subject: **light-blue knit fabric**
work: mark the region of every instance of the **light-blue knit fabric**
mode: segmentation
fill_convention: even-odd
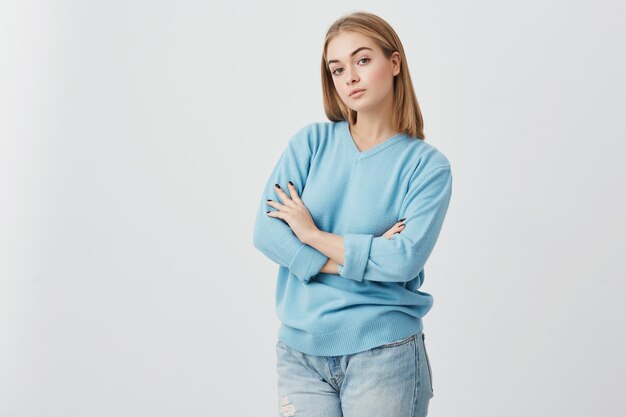
[[[431,294],[418,290],[424,282],[424,267],[438,239],[451,198],[452,184],[451,166],[447,157],[433,145],[404,133],[399,133],[362,152],[356,146],[347,121],[309,123],[298,130],[291,138],[270,175],[263,192],[255,223],[253,245],[272,261],[279,265],[276,284],[276,312],[281,324],[278,334],[279,341],[301,352],[313,355],[332,356],[356,353],[409,336],[423,329],[422,317],[432,308],[433,300]],[[267,198],[281,202],[274,185],[278,183],[289,196],[288,181],[292,181],[319,230],[343,236],[346,262],[338,267],[339,275],[319,272],[329,258],[323,253],[299,240],[284,220],[266,215],[268,210],[277,210],[267,204]],[[402,218],[406,218],[404,229],[389,239],[381,235]]]

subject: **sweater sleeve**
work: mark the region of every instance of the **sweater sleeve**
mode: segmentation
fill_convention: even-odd
[[[371,234],[356,234],[348,233],[344,235],[344,264],[339,264],[338,271],[340,276],[357,281],[365,280],[391,282],[404,282],[412,280],[420,273],[432,251],[438,237],[450,202],[452,187],[452,177],[450,165],[436,167],[421,179],[415,178],[412,182],[402,204],[400,217],[406,217],[404,230],[389,239],[382,236],[376,237]]]
[[[305,126],[293,135],[274,168],[265,186],[257,213],[253,236],[253,245],[271,260],[280,265],[289,269],[301,282],[308,284],[313,277],[318,274],[329,258],[318,250],[309,245],[302,243],[289,226],[284,220],[266,215],[268,210],[275,211],[276,209],[267,204],[267,199],[281,202],[273,184],[279,184],[288,196],[289,194],[287,183],[291,180],[301,197],[308,174],[312,152],[309,133],[311,124]]]

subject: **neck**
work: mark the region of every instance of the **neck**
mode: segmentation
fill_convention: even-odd
[[[398,133],[392,123],[392,102],[391,104],[392,95],[390,94],[387,99],[376,108],[370,111],[359,111],[357,117],[357,122],[350,127],[353,138],[361,144],[367,146],[373,146]]]

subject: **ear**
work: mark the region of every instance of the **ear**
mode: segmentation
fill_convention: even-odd
[[[399,74],[401,65],[401,57],[398,51],[394,51],[391,56],[392,68],[393,75],[395,76]]]

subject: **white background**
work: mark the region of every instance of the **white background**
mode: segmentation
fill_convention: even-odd
[[[126,1],[2,1],[0,12],[0,416],[159,416],[278,415],[274,348],[279,323],[274,312],[276,266],[252,246],[252,230],[263,186],[291,134],[308,122],[327,121],[322,110],[320,63],[325,30],[340,15],[361,9],[387,19],[401,37],[425,122],[426,139],[450,159],[454,175],[453,197],[439,241],[427,265],[423,290],[434,296],[434,307],[423,320],[435,391],[428,416],[626,416],[623,394],[626,342],[624,253],[626,248],[625,141],[626,6],[621,1],[494,1],[282,2]]]

